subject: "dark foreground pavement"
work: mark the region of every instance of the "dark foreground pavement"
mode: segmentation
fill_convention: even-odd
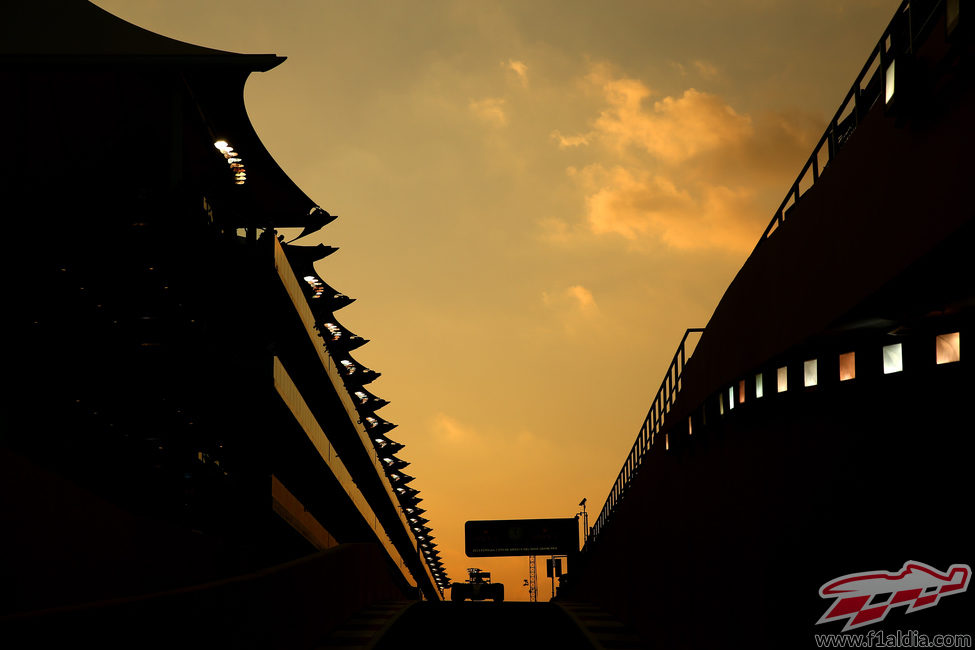
[[[550,603],[509,602],[497,604],[492,602],[420,602],[412,606],[399,617],[375,646],[377,650],[401,650],[405,648],[418,648],[483,649],[504,650],[526,648],[540,649],[555,648],[590,650],[593,646],[572,619],[557,605]]]

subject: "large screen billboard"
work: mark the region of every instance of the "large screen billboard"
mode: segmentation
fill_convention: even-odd
[[[467,521],[465,525],[465,537],[466,553],[468,557],[550,555],[566,555],[577,552],[579,548],[578,520],[574,518],[558,518],[553,519],[487,520]]]

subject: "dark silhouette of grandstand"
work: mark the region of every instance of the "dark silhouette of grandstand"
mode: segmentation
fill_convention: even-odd
[[[35,633],[75,638],[79,625],[111,630],[147,628],[161,645],[175,642],[196,624],[214,644],[230,647],[306,646],[365,603],[392,598],[440,599],[448,581],[399,444],[390,437],[394,425],[376,414],[386,403],[365,387],[378,376],[350,354],[367,341],[342,327],[335,314],[352,300],[326,284],[315,265],[335,248],[287,243],[281,232],[312,234],[334,219],[296,187],[269,155],[248,120],[242,97],[247,76],[272,69],[285,59],[274,55],[241,55],[178,42],[133,26],[82,0],[42,0],[5,4],[0,29],[0,112],[5,130],[0,179],[6,227],[7,382],[0,456],[2,538],[0,560],[0,618]]]

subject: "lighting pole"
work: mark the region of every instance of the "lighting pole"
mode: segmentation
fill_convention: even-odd
[[[583,526],[583,547],[586,543],[588,538],[589,527],[588,522],[588,515],[586,509],[586,505],[587,499],[583,498],[579,504],[582,508]]]
[[[550,561],[552,569],[549,575],[551,576],[551,592],[552,590],[551,600],[554,600],[555,590],[555,573],[556,575],[555,566],[555,556],[553,555]]]

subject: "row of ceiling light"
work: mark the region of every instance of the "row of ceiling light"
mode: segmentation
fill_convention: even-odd
[[[241,185],[245,184],[247,176],[245,167],[242,158],[226,140],[217,140],[214,144],[215,148],[223,155],[229,165],[234,177],[234,181],[236,185]]]

